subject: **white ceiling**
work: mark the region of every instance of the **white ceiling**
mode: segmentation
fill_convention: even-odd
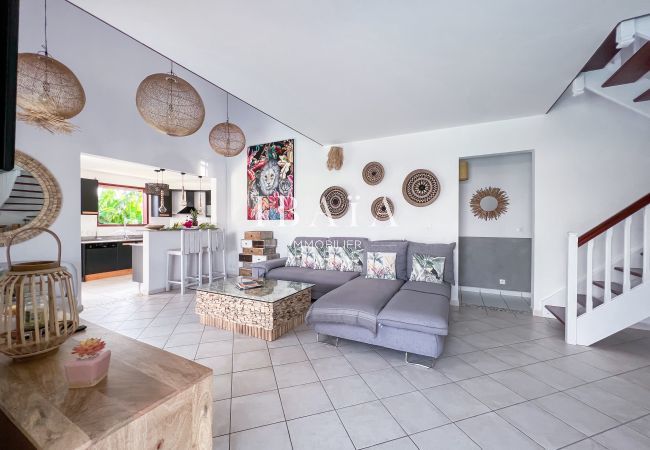
[[[100,2],[93,0],[70,1],[269,114],[322,143],[337,143],[546,113],[618,21],[650,12],[649,0],[527,0],[458,0],[454,1],[430,0],[329,0],[242,1],[202,0],[181,3],[176,0],[116,0]]]

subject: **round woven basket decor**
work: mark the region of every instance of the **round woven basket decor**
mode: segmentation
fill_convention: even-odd
[[[226,157],[232,157],[238,155],[245,147],[246,141],[244,133],[239,126],[229,122],[223,122],[225,123],[220,123],[213,127],[209,135],[209,142],[214,151]]]
[[[383,165],[378,162],[370,162],[363,167],[362,175],[365,182],[370,185],[376,185],[380,183],[383,179],[384,175],[384,170]]]
[[[205,115],[205,110],[203,102],[196,90],[185,80],[171,73],[157,73],[149,76],[140,83],[136,95],[136,104],[139,112],[147,124],[159,131],[171,136],[188,136],[197,131],[203,123]]]
[[[67,66],[55,59],[45,55],[30,53],[21,53],[18,55],[17,74],[16,105],[22,109],[18,114],[18,119],[41,127],[53,132],[63,132],[67,133],[73,130],[74,126],[66,121],[81,112],[85,105],[86,99],[84,89],[76,76]]]
[[[382,221],[386,221],[390,219],[394,214],[394,205],[391,199],[387,197],[377,197],[373,202],[371,206],[371,212],[375,219]]]
[[[347,191],[341,187],[337,186],[333,186],[325,190],[321,196],[320,201],[321,209],[325,215],[331,218],[336,219],[343,217],[347,213],[349,206],[349,200]]]
[[[424,169],[419,169],[413,171],[407,175],[403,183],[402,189],[403,195],[407,202],[414,206],[421,207],[427,206],[434,202],[438,197],[440,193],[440,184],[438,179],[431,171]]]

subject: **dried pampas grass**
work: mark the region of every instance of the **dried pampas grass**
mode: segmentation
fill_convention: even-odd
[[[69,134],[78,129],[78,127],[67,120],[51,112],[46,108],[33,107],[32,108],[17,112],[16,116],[17,120],[22,121],[37,126],[46,130],[51,133]]]
[[[332,146],[328,153],[327,166],[329,170],[338,170],[342,167],[343,161],[343,148],[336,146]]]

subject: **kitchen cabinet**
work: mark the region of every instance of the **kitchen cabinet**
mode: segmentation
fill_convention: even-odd
[[[86,215],[98,215],[98,180],[81,178],[81,184],[80,188],[81,194],[81,214]]]
[[[172,196],[170,191],[170,194],[166,196],[163,196],[163,204],[167,210],[164,214],[159,212],[160,202],[161,199],[159,195],[149,195],[150,217],[171,217],[175,212],[172,208]]]
[[[117,268],[114,270],[123,270],[132,268],[132,247],[123,243],[119,243],[118,247],[117,258]]]
[[[85,282],[87,275],[101,274],[103,273],[127,270],[132,268],[132,247],[125,244],[135,242],[130,240],[123,242],[105,242],[82,244],[82,272]]]

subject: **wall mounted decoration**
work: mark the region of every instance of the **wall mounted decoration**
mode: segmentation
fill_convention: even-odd
[[[287,140],[248,147],[247,164],[247,220],[294,220],[294,139]]]
[[[380,221],[386,221],[392,218],[394,214],[394,207],[393,203],[391,199],[387,197],[379,197],[374,200],[371,206],[371,212],[374,218]]]
[[[340,170],[342,166],[343,162],[343,148],[336,146],[332,146],[328,153],[327,166],[328,170]]]
[[[70,133],[77,128],[67,120],[82,112],[86,99],[84,89],[75,74],[64,64],[49,56],[47,40],[47,1],[45,1],[44,40],[43,53],[22,53],[18,54],[17,74],[16,104],[22,110],[17,113],[17,119],[42,128],[52,133]]]
[[[66,341],[69,336],[76,331],[79,321],[71,275],[65,268],[61,267],[61,244],[57,235],[48,229],[38,228],[37,232],[46,232],[53,236],[58,246],[57,261],[39,261],[14,264],[11,259],[11,251],[12,239],[7,242],[7,258],[8,270],[0,278],[0,321],[5,325],[0,333],[0,352],[14,359],[18,359],[47,353],[57,348]],[[14,237],[33,231],[27,229],[19,231]]]
[[[229,94],[226,93],[226,113],[227,118],[226,122],[215,125],[212,129],[209,135],[209,142],[214,151],[226,157],[232,157],[238,155],[244,149],[246,141],[245,136],[240,127],[234,124],[229,122]]]
[[[173,73],[173,62],[170,73],[158,73],[150,75],[143,80],[138,87],[136,95],[136,106],[144,121],[155,129],[168,135],[181,137],[190,135],[197,131],[203,123],[205,115],[205,110],[203,102],[196,90],[188,82]]]
[[[488,221],[489,220],[498,220],[499,217],[507,212],[509,203],[509,198],[506,192],[499,188],[495,187],[479,188],[472,197],[469,202],[471,210],[475,217]]]
[[[380,183],[383,179],[384,175],[384,170],[383,165],[378,162],[371,162],[366,164],[362,171],[362,175],[365,182],[370,185],[376,185]]]
[[[16,150],[15,159],[15,169],[12,171],[0,173],[0,215],[3,219],[0,225],[0,247],[4,246],[12,237],[15,244],[32,238],[41,233],[42,228],[47,228],[54,222],[60,213],[62,202],[62,196],[60,188],[56,180],[50,171],[38,161],[20,151]],[[14,204],[19,202],[25,203],[25,206]],[[27,199],[23,197],[34,197]]]
[[[337,219],[342,217],[347,213],[349,206],[349,199],[347,191],[341,187],[337,186],[333,186],[325,190],[321,196],[320,201],[320,206],[323,213],[330,218]]]
[[[459,181],[466,181],[469,179],[469,175],[468,160],[461,160],[463,159],[459,160]]]
[[[440,184],[438,179],[431,171],[424,169],[419,169],[413,171],[407,175],[403,183],[402,189],[403,195],[407,202],[414,206],[421,207],[427,206],[434,202],[438,197],[440,193]]]

